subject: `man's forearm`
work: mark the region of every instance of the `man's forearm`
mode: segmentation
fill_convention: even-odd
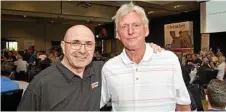
[[[176,111],[191,111],[190,105],[182,105],[176,104]]]

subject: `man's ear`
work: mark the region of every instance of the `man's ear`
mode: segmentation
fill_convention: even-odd
[[[146,34],[145,32],[145,37],[147,37],[148,36],[150,31],[149,32],[149,27],[147,26],[145,26],[145,30]]]
[[[119,31],[116,30],[116,39],[122,40],[120,38]]]
[[[63,54],[65,54],[65,42],[63,41],[61,41],[61,46]]]

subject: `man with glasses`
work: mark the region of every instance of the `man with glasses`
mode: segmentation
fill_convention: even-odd
[[[103,106],[111,99],[113,111],[176,111],[174,110],[183,111],[190,111],[190,98],[182,77],[181,68],[177,56],[173,53],[169,51],[165,51],[157,53],[153,53],[153,47],[151,47],[145,42],[145,38],[149,35],[149,22],[144,10],[144,9],[132,3],[121,5],[121,7],[118,10],[115,17],[115,22],[117,37],[123,44],[124,48],[121,54],[107,61],[103,67],[102,72],[102,87],[101,102],[101,106]]]
[[[100,108],[101,84],[101,70],[104,62],[96,61],[92,62],[93,57],[95,48],[95,40],[94,35],[90,29],[85,26],[81,25],[77,25],[68,29],[65,35],[64,39],[61,43],[62,51],[63,49],[64,56],[62,61],[57,63],[39,73],[32,81],[29,85],[25,92],[20,104],[18,108],[19,111],[26,111],[24,110],[33,111],[98,111]],[[160,47],[152,44],[157,50]]]
[[[101,69],[104,62],[90,62],[92,61],[95,48],[95,42],[94,35],[90,29],[85,26],[81,25],[77,25],[68,29],[65,35],[64,40],[60,43],[64,54],[62,61],[57,63],[39,73],[32,81],[29,85],[24,95],[18,108],[18,110],[23,111],[27,110],[32,111],[61,111],[65,110],[70,111],[75,111],[73,110],[80,111],[99,110],[100,106],[98,102],[100,102],[101,80]]]

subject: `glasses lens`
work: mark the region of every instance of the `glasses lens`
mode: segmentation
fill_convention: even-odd
[[[77,50],[82,49],[80,48],[84,46],[82,45],[84,45],[85,49],[88,50],[93,50],[94,49],[94,45],[92,44],[80,44],[82,43],[78,44],[71,44],[71,48],[75,50]]]
[[[81,48],[79,47],[83,44],[76,42],[72,42],[71,44],[71,48],[76,50],[79,49]]]
[[[94,47],[93,46],[95,45],[91,44],[85,44],[87,50],[93,50]]]

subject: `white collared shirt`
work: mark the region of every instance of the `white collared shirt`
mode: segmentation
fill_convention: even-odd
[[[131,61],[126,54],[125,50],[118,56],[115,57],[106,62],[102,70],[102,88],[101,103],[101,107],[105,105],[111,98],[112,100],[112,107],[113,111],[175,111],[176,104],[188,105],[191,101],[187,90],[182,77],[181,67],[180,66],[179,61],[175,54],[169,51],[163,51],[154,55],[153,50],[149,45],[146,44],[146,50],[143,58],[141,62],[137,64]]]
[[[224,79],[225,69],[226,65],[225,62],[223,62],[217,66],[217,68],[218,72],[217,77],[219,80],[223,80]]]
[[[16,70],[19,74],[20,71],[24,71],[27,72],[28,63],[25,61],[21,59],[18,60],[13,63],[17,66],[16,68]]]

